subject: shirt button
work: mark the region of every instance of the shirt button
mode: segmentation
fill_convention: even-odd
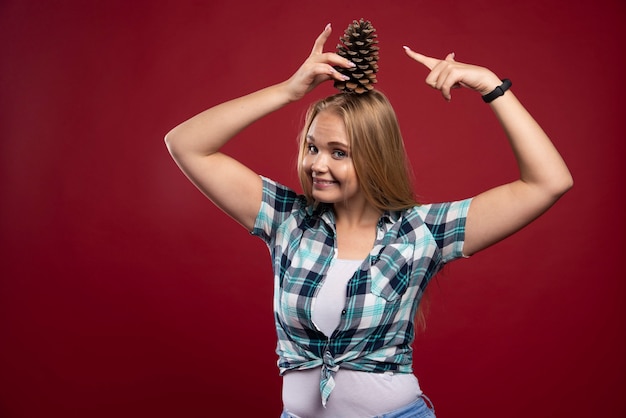
[[[346,315],[346,310],[344,310],[346,309],[342,310],[341,314],[344,315]]]

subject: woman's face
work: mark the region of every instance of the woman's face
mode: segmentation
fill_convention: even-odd
[[[362,199],[357,178],[350,151],[350,146],[342,119],[334,113],[327,111],[322,111],[315,117],[310,126],[306,139],[306,150],[302,166],[306,175],[310,177],[312,184],[312,195],[315,200],[326,203],[346,203],[357,198]]]

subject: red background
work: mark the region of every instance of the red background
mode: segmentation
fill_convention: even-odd
[[[288,78],[306,56],[327,21],[334,25],[332,48],[347,23],[364,16],[378,29],[381,51],[379,86],[396,106],[416,175],[418,191],[424,201],[463,198],[516,177],[512,154],[491,112],[475,94],[456,90],[450,104],[423,83],[426,71],[403,56],[402,44],[439,58],[454,50],[459,61],[479,63],[514,81],[513,89],[554,140],[573,172],[576,187],[536,223],[490,250],[450,266],[431,288],[432,305],[427,329],[415,344],[415,370],[441,417],[622,417],[626,415],[624,219],[624,41],[625,5],[622,0],[501,2],[496,0],[373,2],[298,1],[230,2],[170,1],[53,1],[3,0],[0,4],[0,276],[0,417],[204,417],[231,406],[238,416],[278,417],[281,408],[280,383],[275,365],[270,266],[266,247],[213,207],[179,172],[162,143],[166,131],[206,107]],[[295,186],[295,138],[308,101],[334,92],[329,83],[304,100],[265,118],[226,149],[261,173]]]

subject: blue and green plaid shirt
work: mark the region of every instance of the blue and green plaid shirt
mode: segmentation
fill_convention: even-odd
[[[312,322],[312,307],[331,262],[336,256],[336,231],[332,206],[321,205],[313,209],[302,195],[297,195],[293,190],[263,177],[263,201],[252,233],[264,240],[270,250],[275,278],[274,297],[275,323],[278,337],[277,350],[280,375],[288,371],[322,367],[320,389],[324,406],[334,386],[334,373],[341,367],[346,369],[380,373],[390,371],[404,373],[412,373],[412,343],[414,339],[414,318],[418,304],[429,281],[447,262],[462,256],[465,222],[470,199],[457,202],[416,206],[405,211],[384,213],[378,224],[376,241],[369,255],[362,263],[348,283],[345,305],[339,325],[330,337],[322,333]]]

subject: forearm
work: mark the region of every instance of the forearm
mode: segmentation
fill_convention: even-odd
[[[507,91],[503,96],[496,99],[490,105],[508,137],[520,171],[520,180],[526,184],[536,187],[549,195],[558,197],[570,188],[573,181],[570,173],[564,161],[544,131],[519,101],[511,91]]]
[[[215,153],[232,138],[245,128],[257,120],[275,111],[289,103],[290,99],[285,88],[285,83],[280,83],[218,105],[202,112],[177,126],[166,135],[165,140],[173,156],[193,155],[198,156],[207,156]]]
[[[311,54],[289,80],[216,106],[197,115],[176,127],[166,135],[166,142],[171,153],[178,162],[186,156],[195,157],[204,157],[214,154],[235,135],[253,122],[293,101],[300,99],[322,82],[333,79],[345,81],[342,75],[333,67],[338,66],[348,68],[355,65],[349,61],[334,53],[323,53],[324,44],[331,33],[331,27],[329,23],[316,40]]]

